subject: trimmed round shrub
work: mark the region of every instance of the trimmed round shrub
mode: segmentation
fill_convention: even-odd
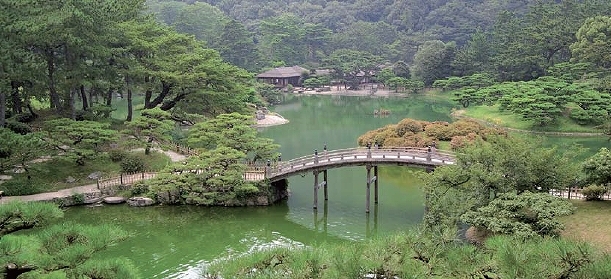
[[[426,135],[430,137],[445,141],[451,140],[451,128],[450,128],[448,123],[436,122],[425,126],[424,128],[425,132]]]
[[[386,139],[393,138],[397,138],[396,129],[396,125],[391,125],[386,126],[366,133],[358,138],[357,143],[361,146],[365,146],[369,143],[373,144],[377,142],[378,144],[382,143],[386,141]]]
[[[24,123],[18,122],[13,120],[10,120],[6,121],[6,127],[12,131],[19,134],[24,135],[28,134],[28,133],[32,132],[32,130],[30,126]]]
[[[144,181],[139,181],[135,183],[134,184],[131,189],[131,196],[141,196],[146,194],[149,193],[149,186],[145,183],[142,182]]]
[[[11,120],[15,120],[15,121],[23,123],[27,123],[31,122],[36,119],[36,116],[32,114],[28,113],[19,113],[21,114],[17,114],[11,117]]]
[[[127,155],[129,156],[124,157],[120,164],[123,173],[132,173],[144,171],[145,165],[144,160],[140,157],[132,155]]]
[[[463,136],[454,136],[451,141],[450,144],[452,150],[457,150],[461,148],[466,146],[468,144],[472,143],[480,137],[478,135],[474,133],[470,133],[470,134]]]
[[[113,149],[109,151],[108,152],[109,157],[112,162],[119,162],[121,161],[129,155],[126,151],[119,149]]]
[[[418,133],[424,131],[423,125],[421,121],[414,120],[414,119],[407,118],[402,120],[396,125],[396,133],[399,137],[403,137],[407,132]]]
[[[414,134],[407,136],[404,137],[404,145],[408,146],[423,147],[430,146],[435,139],[431,138],[424,134],[420,133],[418,134]]]
[[[588,186],[583,188],[581,192],[587,201],[600,200],[602,200],[604,195],[606,194],[608,190],[606,187],[599,185],[590,185]]]

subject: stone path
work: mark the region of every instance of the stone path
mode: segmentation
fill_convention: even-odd
[[[8,202],[16,200],[23,201],[50,201],[56,198],[62,198],[71,196],[75,194],[79,194],[92,193],[99,192],[99,190],[96,183],[87,185],[75,187],[54,192],[49,192],[23,196],[8,196],[0,198],[0,204],[8,203]],[[176,162],[181,161],[186,159],[186,156],[183,155],[170,150],[163,150],[153,149],[163,153],[169,157],[172,162]]]

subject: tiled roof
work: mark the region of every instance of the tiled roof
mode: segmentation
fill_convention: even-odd
[[[298,66],[294,66],[292,67],[285,67],[275,68],[273,69],[257,75],[257,77],[262,78],[280,78],[297,77],[301,76],[303,72],[308,72],[308,70],[304,68]]]

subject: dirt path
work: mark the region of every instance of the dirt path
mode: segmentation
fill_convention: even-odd
[[[0,198],[0,204],[8,203],[8,202],[16,200],[23,201],[50,201],[56,198],[63,198],[75,195],[76,194],[95,193],[100,191],[97,188],[97,182],[92,184],[65,189],[54,192],[39,193],[39,194],[20,196],[8,196]],[[163,150],[153,149],[163,153],[169,157],[172,162],[177,162],[185,160],[186,156],[170,150]]]

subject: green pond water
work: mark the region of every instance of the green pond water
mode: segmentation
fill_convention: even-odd
[[[132,237],[96,255],[100,258],[115,257],[125,257],[131,259],[140,270],[144,278],[198,278],[209,263],[271,246],[304,246],[362,240],[375,235],[382,235],[408,229],[420,222],[424,209],[419,177],[423,170],[396,166],[379,167],[379,205],[373,206],[371,213],[365,214],[365,182],[366,172],[364,167],[352,167],[328,170],[329,200],[325,205],[320,192],[318,211],[313,211],[313,174],[295,176],[289,179],[290,198],[282,203],[267,207],[231,208],[213,208],[189,206],[132,208],[125,205],[94,207],[75,207],[67,209],[64,220],[91,224],[112,223],[130,232]],[[431,121],[436,120],[451,121],[449,114],[453,104],[419,98],[385,98],[322,96],[304,96],[289,96],[285,103],[272,109],[290,120],[289,124],[260,129],[262,136],[272,138],[281,145],[280,151],[284,160],[310,154],[317,150],[321,153],[326,143],[329,150],[355,147],[357,137],[365,132],[388,124],[395,123],[406,117]],[[605,138],[551,138],[548,144],[565,144],[576,142],[588,147],[585,154],[591,154],[603,146],[609,145]],[[380,108],[392,110],[388,117],[373,117],[373,111]]]

